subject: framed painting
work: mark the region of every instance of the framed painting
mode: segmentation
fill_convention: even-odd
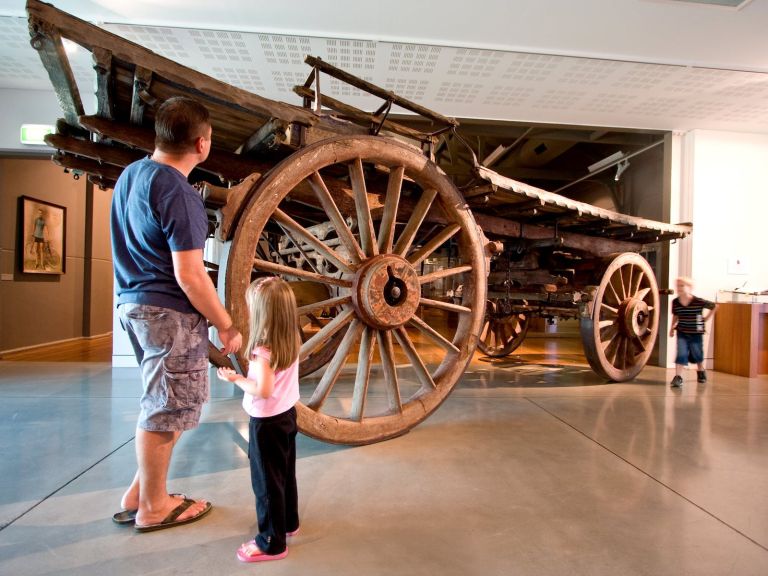
[[[19,196],[19,248],[21,272],[32,274],[64,274],[66,258],[66,208],[62,206],[25,196]]]

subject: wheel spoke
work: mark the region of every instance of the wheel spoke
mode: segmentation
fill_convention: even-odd
[[[460,350],[452,343],[435,330],[420,318],[414,315],[408,322],[438,345],[447,351],[458,354]]]
[[[419,277],[420,284],[430,283],[443,278],[468,272],[472,270],[472,266],[467,265],[440,270]]]
[[[354,314],[354,309],[350,308],[344,310],[325,326],[320,330],[301,346],[300,353],[300,359],[302,361],[320,348],[336,333],[353,320]]]
[[[320,301],[300,307],[298,309],[298,316],[306,315],[310,312],[327,307],[340,306],[347,303],[351,300],[351,296],[347,295],[332,298]]]
[[[324,256],[331,261],[339,268],[348,273],[352,272],[350,263],[312,234],[306,229],[277,207],[274,212],[273,217],[278,223],[282,227],[291,233],[297,236]],[[288,233],[289,237],[304,256],[303,250],[299,243]]]
[[[452,224],[445,228],[431,240],[407,258],[414,267],[418,266],[422,261],[428,257],[445,242],[456,234],[461,228],[459,224]]]
[[[486,320],[483,325],[479,337],[479,341],[480,341],[487,345],[488,341],[487,340],[490,334],[490,328],[491,324],[489,320]]]
[[[639,269],[636,278],[630,286],[630,296],[637,298],[637,295],[645,275],[642,269]]]
[[[601,310],[605,309],[606,310],[607,310],[609,314],[613,314],[614,316],[618,316],[618,308],[612,307],[608,305],[603,302],[602,304],[601,302]]]
[[[636,294],[635,298],[639,300],[644,300],[647,295],[651,292],[651,288],[650,287],[648,288],[644,288],[640,290],[639,290],[634,294]]]
[[[604,351],[606,358],[611,365],[614,365],[617,353],[621,338],[621,335],[617,333],[604,347]]]
[[[371,257],[378,254],[378,245],[375,238],[373,223],[368,198],[361,158],[356,158],[349,166],[349,171],[354,197],[360,237],[360,241],[362,249],[366,256]]]
[[[599,329],[603,329],[607,327],[611,326],[615,324],[615,320],[600,320],[598,324]]]
[[[446,310],[454,312],[465,313],[471,313],[472,311],[470,308],[463,306],[445,302],[424,298],[420,298],[420,305],[425,306]]]
[[[352,402],[352,406],[350,414],[350,419],[356,421],[361,421],[364,414],[370,375],[371,364],[374,350],[372,343],[373,337],[373,328],[365,327],[361,338]]]
[[[354,263],[360,263],[365,257],[365,255],[351,232],[326,186],[319,172],[314,172],[312,176],[309,180],[309,183],[334,227],[340,242],[346,247]]]
[[[362,322],[355,318],[351,324],[335,353],[328,365],[319,383],[307,405],[308,408],[317,411],[322,407],[335,383],[342,368],[346,361],[349,352],[353,344],[358,338],[363,326]]]
[[[388,254],[392,252],[397,214],[402,185],[404,170],[404,166],[398,166],[390,171],[385,201],[382,218],[379,229],[378,246],[380,253]]]
[[[295,268],[258,259],[254,259],[253,263],[253,267],[261,271],[270,272],[281,275],[308,279],[317,281],[321,283],[334,285],[348,288],[352,286],[351,281],[327,276]]]
[[[600,339],[601,343],[612,340],[618,333],[618,326],[616,323],[612,323],[607,327],[601,329],[600,334]]]
[[[437,194],[437,189],[426,189],[422,194],[413,210],[411,215],[394,248],[394,253],[398,254],[403,257],[405,257],[414,239],[416,234]]]
[[[391,331],[377,331],[377,337],[381,359],[381,363],[384,375],[384,380],[388,398],[389,409],[391,413],[402,413],[402,404],[397,373],[395,365]]]
[[[632,281],[634,269],[634,264],[630,264],[629,266],[625,266],[622,270],[627,269],[628,273],[626,280],[623,278],[623,271],[622,274],[622,287],[624,290],[624,294],[625,298],[629,297],[633,292],[631,291],[632,285]]]
[[[614,302],[614,303],[618,305],[622,302],[622,298],[617,293],[612,281],[609,281],[607,285],[610,289],[610,293],[613,296]],[[607,290],[605,293],[606,297],[609,293]]]
[[[429,390],[434,390],[436,386],[429,372],[420,357],[405,329],[401,326],[393,330],[395,337],[411,363],[422,389]]]
[[[622,266],[615,272],[613,277],[616,278],[617,276],[620,283],[621,292],[622,296],[622,302],[627,296],[627,288],[625,282],[625,272],[626,266]]]

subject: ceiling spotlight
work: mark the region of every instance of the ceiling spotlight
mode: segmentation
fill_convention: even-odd
[[[618,163],[617,166],[617,170],[614,179],[617,183],[619,181],[621,176],[625,170],[629,167],[630,164],[628,160],[624,160],[624,161]]]

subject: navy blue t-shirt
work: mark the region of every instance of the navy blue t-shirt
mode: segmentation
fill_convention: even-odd
[[[144,158],[126,167],[116,183],[113,196],[111,216],[113,257],[118,303],[134,303],[154,305],[188,313],[196,311],[175,279],[171,252],[203,249],[207,235],[207,217],[201,196],[175,168]]]

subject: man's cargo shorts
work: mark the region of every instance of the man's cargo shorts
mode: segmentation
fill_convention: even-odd
[[[194,428],[198,425],[203,404],[207,401],[209,394],[208,367],[208,341],[207,320],[198,313],[184,313],[167,308],[141,304],[125,303],[118,307],[119,318],[128,335],[141,369],[143,384],[143,394],[140,401],[141,411],[137,427],[150,431],[182,431]]]

